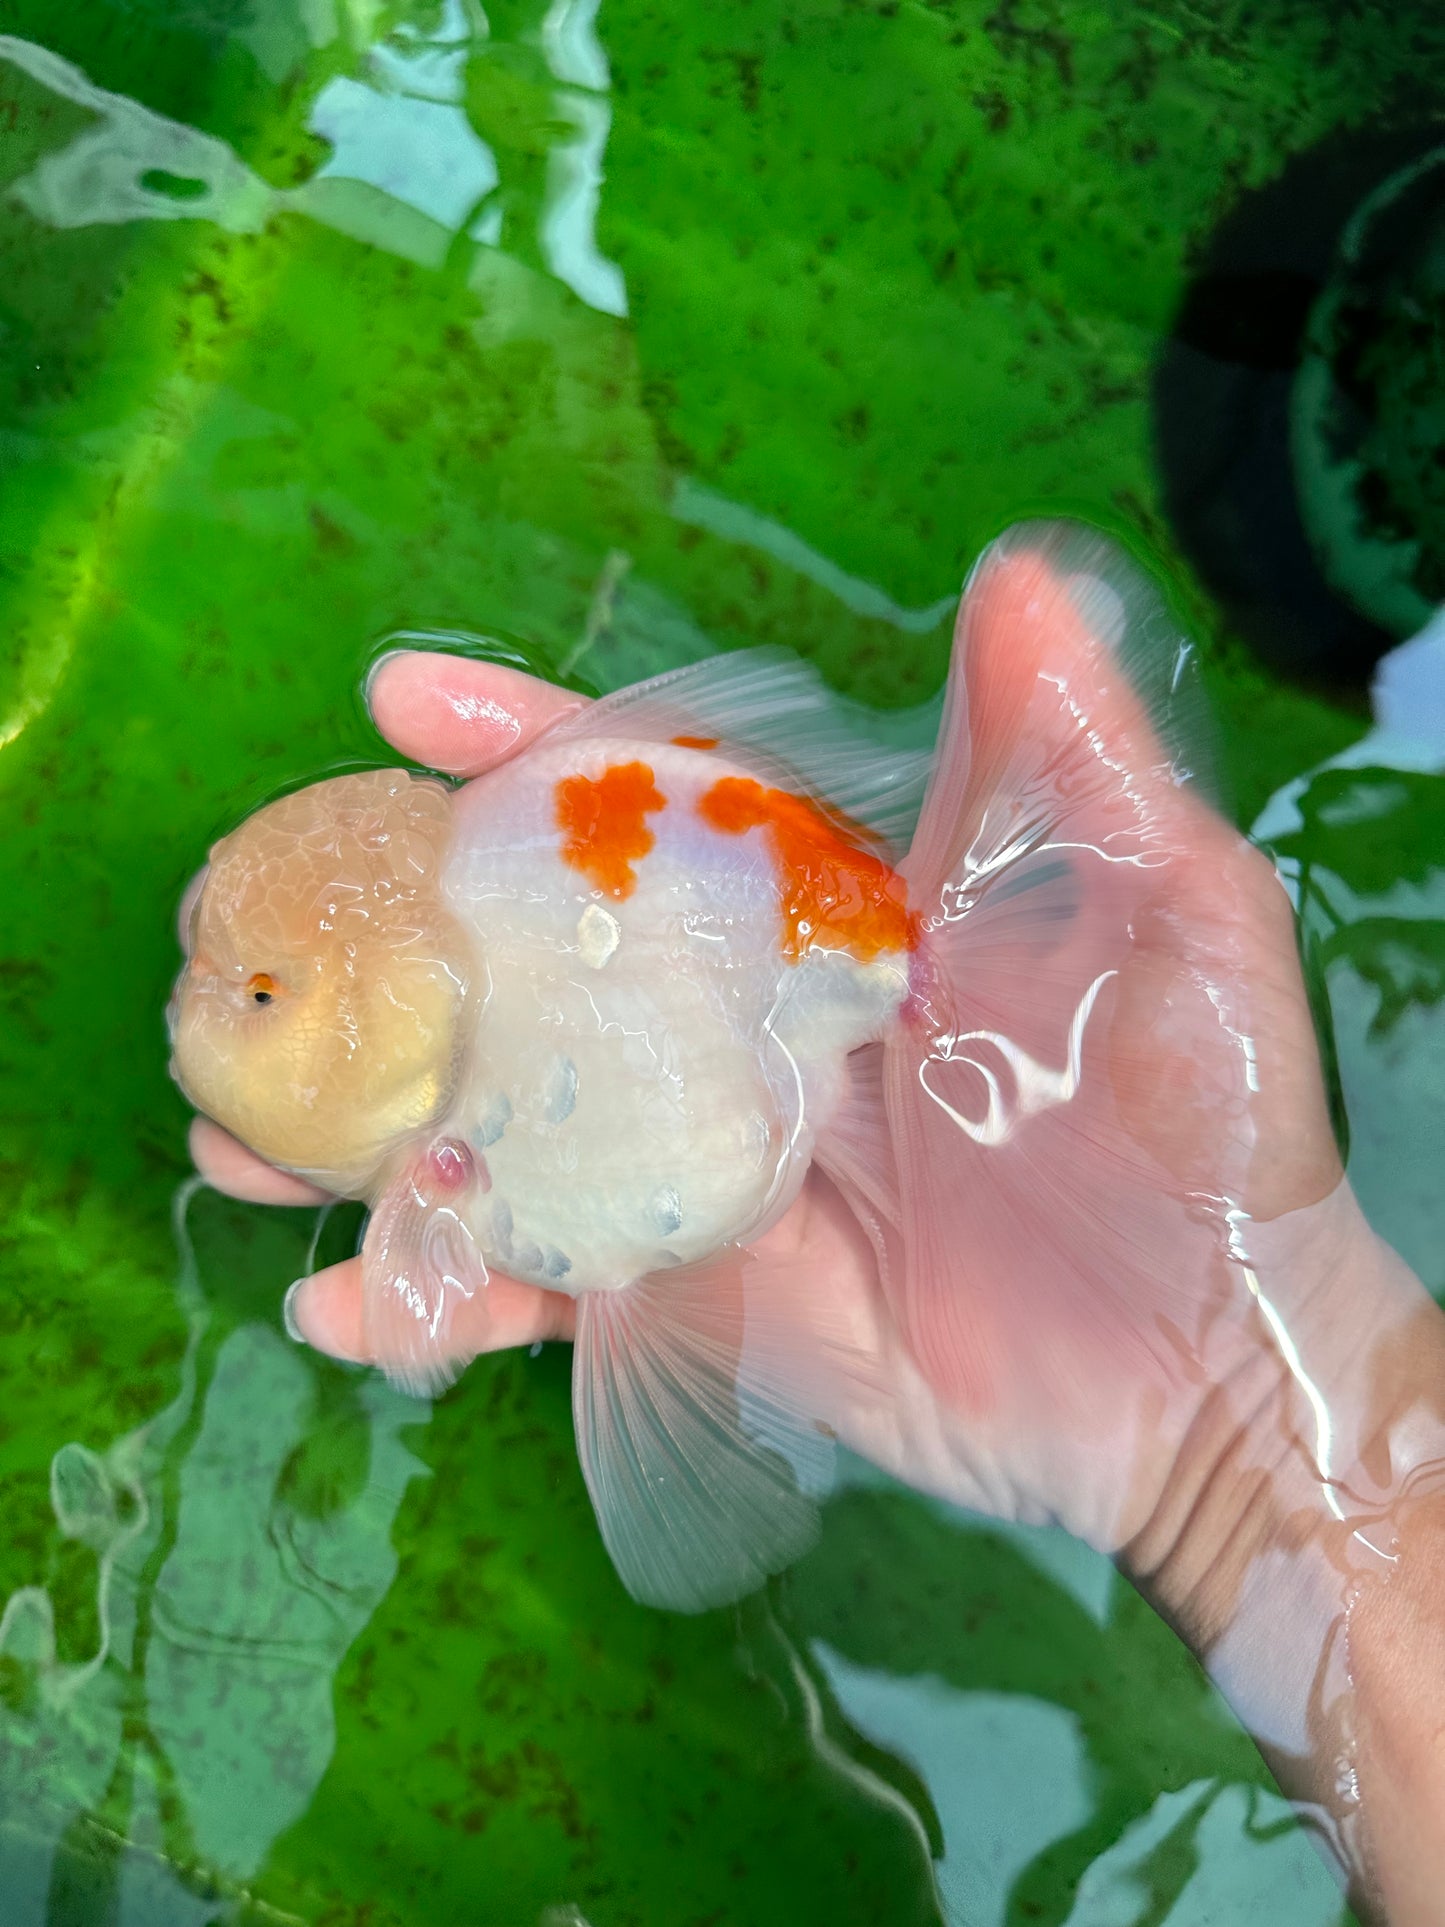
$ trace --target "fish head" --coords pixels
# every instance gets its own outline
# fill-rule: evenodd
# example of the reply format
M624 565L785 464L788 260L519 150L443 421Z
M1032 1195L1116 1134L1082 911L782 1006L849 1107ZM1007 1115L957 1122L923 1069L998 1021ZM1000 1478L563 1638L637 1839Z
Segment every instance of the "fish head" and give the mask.
M364 1195L399 1142L432 1124L449 1103L465 1049L471 957L466 939L446 908L441 879L452 830L451 794L440 784L393 769L332 777L261 808L215 847L189 910L185 933L187 961L170 1008L175 1074L190 1101L261 1156L337 1191Z

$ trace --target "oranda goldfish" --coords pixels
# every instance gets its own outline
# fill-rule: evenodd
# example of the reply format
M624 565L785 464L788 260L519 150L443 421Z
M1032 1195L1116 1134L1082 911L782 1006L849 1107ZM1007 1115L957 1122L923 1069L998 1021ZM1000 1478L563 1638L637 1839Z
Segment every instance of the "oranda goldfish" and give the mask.
M936 755L906 755L873 747L810 670L767 651L726 657L627 689L562 722L512 760L459 788L393 768L331 778L263 807L212 849L171 1014L176 1074L195 1105L272 1163L372 1207L362 1255L369 1349L391 1376L416 1393L446 1384L450 1308L486 1290L491 1269L580 1299L573 1384L579 1451L606 1542L630 1590L653 1603L696 1609L739 1594L797 1552L814 1514L793 1477L818 1432L788 1424L790 1360L769 1341L766 1304L748 1281L749 1247L788 1207L817 1159L873 1234L902 1329L934 1386L965 1398L972 1370L953 1266L956 1253L1029 1238L1065 1274L1069 1233L1036 1226L1035 1167L1074 1087L1159 847L1132 776L1079 713L1070 733L1036 728L1034 702L1069 703L1066 674L983 688L969 667L979 622L1055 633L1061 665L1080 652L1168 698L1186 653L1145 578L1099 537L1061 525L1016 529L984 554L965 591ZM1127 1213L1137 1174L1102 1146L1073 1264L1088 1280L1115 1183ZM970 708L1012 704L983 767L971 759Z

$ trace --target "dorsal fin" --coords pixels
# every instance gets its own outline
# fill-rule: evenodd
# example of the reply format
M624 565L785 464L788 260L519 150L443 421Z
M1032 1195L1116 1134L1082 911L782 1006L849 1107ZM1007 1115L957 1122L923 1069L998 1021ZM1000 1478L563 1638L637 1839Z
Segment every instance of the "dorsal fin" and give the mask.
M936 709L880 716L830 690L814 668L781 650L757 649L723 655L667 673L605 698L559 724L553 736L615 736L633 740L671 742L679 738L715 739L725 751L777 786L815 797L868 827L896 849L905 848L915 826L933 761ZM902 746L911 740L928 747Z

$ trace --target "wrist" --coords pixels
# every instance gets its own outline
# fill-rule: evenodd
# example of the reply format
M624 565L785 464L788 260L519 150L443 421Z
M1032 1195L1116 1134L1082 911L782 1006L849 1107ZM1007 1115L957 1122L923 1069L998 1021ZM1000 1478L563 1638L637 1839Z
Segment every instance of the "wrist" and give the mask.
M1376 1912L1395 1927L1431 1927L1440 1920L1440 1896L1445 1890L1445 1834L1439 1819L1445 1808L1445 1731L1441 1711L1445 1675L1445 1493L1436 1479L1417 1478L1398 1511L1392 1565L1387 1578L1363 1587L1348 1620L1348 1661L1354 1689L1354 1765L1363 1815L1358 1860L1361 1913Z
M1445 1317L1397 1254L1372 1231L1345 1183L1321 1203L1269 1225L1249 1227L1239 1269L1249 1297L1230 1313L1236 1341L1241 1318L1252 1324L1251 1343L1223 1346L1225 1369L1204 1371L1206 1384L1146 1519L1120 1554L1125 1571L1204 1653L1227 1626L1246 1575L1275 1555L1301 1556L1308 1547L1322 1545L1337 1559L1340 1539L1362 1538L1360 1556L1368 1566L1370 1523L1388 1518L1415 1474L1445 1453Z
M1246 1276L1258 1341L1241 1349L1230 1370L1211 1379L1148 1517L1120 1557L1130 1577L1191 1645L1296 1800L1314 1808L1322 1841L1357 1890L1368 1855L1359 1798L1360 1706L1354 1647L1357 1622L1371 1643L1370 1664L1381 1664L1381 1595L1395 1585L1411 1523L1422 1507L1440 1509L1432 1494L1445 1464L1445 1318L1397 1255L1371 1232L1346 1186L1319 1205L1275 1226L1249 1227Z

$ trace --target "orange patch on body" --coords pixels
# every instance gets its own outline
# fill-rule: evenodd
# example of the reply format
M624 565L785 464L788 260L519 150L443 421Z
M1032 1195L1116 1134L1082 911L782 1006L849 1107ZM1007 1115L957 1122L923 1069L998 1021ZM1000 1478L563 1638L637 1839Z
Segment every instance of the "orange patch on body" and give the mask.
M653 770L643 762L636 761L607 768L599 779L578 775L560 780L556 790L557 825L565 834L562 858L614 898L629 896L637 883L634 866L654 847L655 839L644 818L666 807L666 798L656 787Z
M702 751L707 751L716 748L720 739L716 737L696 735L682 734L670 739L675 746Z
M918 943L918 920L908 908L903 881L887 862L861 843L869 832L840 816L831 816L813 803L750 778L726 777L713 784L699 802L699 813L713 829L738 836L758 827L765 831L780 882L784 921L783 950L795 962L816 942L845 947L862 962L886 951L912 950Z

